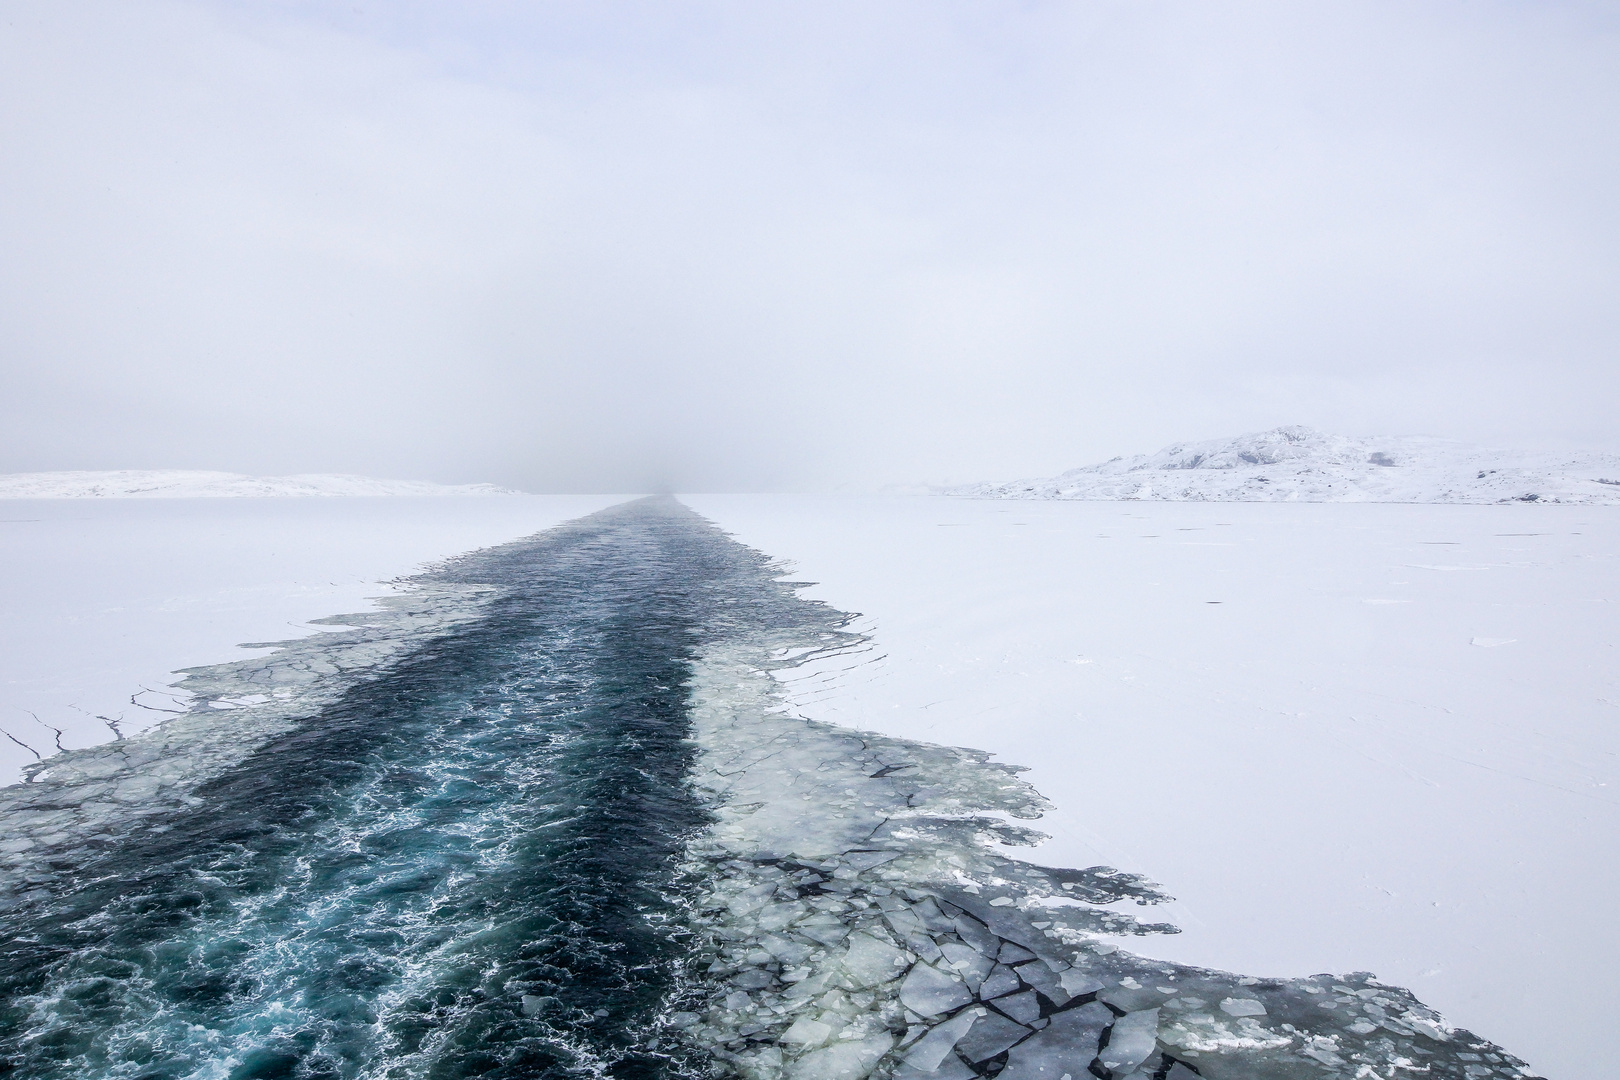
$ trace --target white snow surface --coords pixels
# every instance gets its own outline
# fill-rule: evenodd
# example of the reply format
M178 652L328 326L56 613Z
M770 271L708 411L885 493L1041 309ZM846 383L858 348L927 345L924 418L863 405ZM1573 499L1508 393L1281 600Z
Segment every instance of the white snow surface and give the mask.
M1065 472L1053 478L969 485L952 489L947 494L997 498L1172 501L1465 503L1541 502L1620 505L1620 455L1535 452L1491 449L1425 436L1355 437L1322 433L1301 425L1224 439L1174 444L1153 454L1122 457Z
M170 498L513 495L521 493L489 484L445 485L422 481L393 480L343 474L305 474L263 477L225 472L188 470L125 470L117 471L65 471L0 474L0 498L31 499L84 498Z
M1136 913L1179 924L1182 935L1119 942L1135 952L1262 977L1371 970L1561 1080L1598 1080L1613 1074L1606 1045L1589 1037L1620 1010L1620 938L1612 913L1620 882L1620 507L1019 502L914 497L704 496L684 500L746 543L796 563L792 579L818 582L806 595L862 614L874 651L788 684L802 715L903 738L982 748L1033 770L1024 776L1058 808L1033 825L1053 837L1027 857L1054 866L1112 865L1160 881L1178 903Z

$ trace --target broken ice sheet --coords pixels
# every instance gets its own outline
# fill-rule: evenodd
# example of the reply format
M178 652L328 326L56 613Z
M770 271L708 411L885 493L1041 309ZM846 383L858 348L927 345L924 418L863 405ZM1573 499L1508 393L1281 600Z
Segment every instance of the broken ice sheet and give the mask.
M1065 871L1019 862L1001 852L1040 835L1006 820L1037 818L1048 805L1016 772L981 752L909 742L796 718L782 706L772 670L851 643L829 608L821 627L737 636L701 652L690 683L694 741L700 749L694 779L716 820L689 848L687 874L700 888L691 919L701 961L682 1009L699 1018L679 1031L726 1070L752 1080L965 1080L993 1076L1013 1080L1194 1076L1228 1079L1384 1076L1406 1067L1457 1080L1529 1076L1522 1062L1466 1032L1454 1031L1407 993L1361 975L1332 979L1258 980L1151 960L1120 946L1175 929L1131 914L1167 898L1140 876L1104 867ZM1315 1007L1324 995L1336 1001L1334 1011Z
M0 817L5 821L7 859L0 866L0 911L11 910L33 876L56 877L50 863L80 856L160 816L198 804L194 792L363 681L373 679L432 640L483 616L497 591L490 585L444 580L430 573L413 580L411 591L377 600L377 611L309 621L341 628L304 638L242 646L275 649L271 655L183 670L184 682L163 696L184 710L163 723L128 738L59 753L25 771L26 782L0 789Z

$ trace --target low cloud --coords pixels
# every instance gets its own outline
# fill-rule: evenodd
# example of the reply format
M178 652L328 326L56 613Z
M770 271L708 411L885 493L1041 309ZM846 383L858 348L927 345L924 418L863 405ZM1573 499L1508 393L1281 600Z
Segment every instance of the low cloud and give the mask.
M1346 431L1424 432L1479 440L1620 442L1616 236L1620 157L1616 18L1605 6L1488 4L566 4L243 5L155 2L145 4L5 2L0 30L0 325L0 461L6 469L189 467L259 472L350 471L561 490L800 488L1038 474L1167 442L1297 422Z

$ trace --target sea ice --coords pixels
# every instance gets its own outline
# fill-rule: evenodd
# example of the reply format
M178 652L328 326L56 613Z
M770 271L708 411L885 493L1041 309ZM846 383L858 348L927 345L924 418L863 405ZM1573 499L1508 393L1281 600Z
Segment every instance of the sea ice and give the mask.
M987 1062L1031 1034L1031 1028L989 1011L978 1017L970 1031L958 1042L957 1047L964 1059L974 1063Z
M779 671L785 699L800 716L905 739L982 747L1035 768L1027 777L1060 807L1040 824L1052 837L1032 857L1044 863L1128 866L1170 883L1179 900L1159 910L1185 933L1141 947L1124 938L1098 940L1201 967L1291 975L1364 967L1411 989L1455 1023L1490 1034L1554 1076L1598 1080L1608 1067L1597 1047L1553 1034L1568 1026L1599 1027L1620 1001L1605 973L1620 963L1607 901L1620 885L1616 724L1617 668L1610 662L1620 511L1610 506L1044 502L851 496L703 496L688 501L750 545L797 561L792 576L817 581L804 595L863 615L873 651ZM1439 540L1459 546L1451 563L1491 567L1468 572L1411 572ZM1518 639L1509 647L1469 647L1473 635ZM1222 540L1227 546L1182 546L1177 538ZM1363 605L1363 597L1402 599L1402 604Z
M1124 898L1149 906L1166 899L1148 881L1107 867L1065 871L1011 860L995 849L1039 836L988 814L1033 818L1048 805L1009 769L975 752L895 739L806 720L782 709L775 670L825 651L859 650L860 640L831 622L797 631L735 636L700 653L690 682L697 779L716 821L689 849L687 876L701 887L692 909L701 975L712 988L681 1035L747 1080L968 1078L1000 1072L1010 1080L1167 1075L1191 1062L1209 1080L1299 1074L1345 1079L1384 1073L1398 1060L1422 1056L1439 1079L1462 1054L1495 1055L1489 1076L1525 1078L1523 1064L1467 1033L1449 1031L1410 995L1360 975L1343 977L1349 1000L1383 1010L1387 1019L1369 1029L1361 1017L1311 1008L1322 989L1317 980L1261 980L1149 960L1104 939L1174 931L1113 908ZM778 938L801 944L802 967L787 969ZM1330 1051L1338 1063L1320 1071Z
M970 1029L978 1018L974 1011L962 1011L949 1020L934 1027L907 1050L902 1060L906 1066L919 1073L932 1073L940 1067L957 1043Z
M1098 1052L1098 1059L1105 1069L1127 1074L1143 1063L1155 1051L1158 1026L1158 1009L1151 1009L1139 1012L1132 1012L1116 1019L1110 1027L1107 1045Z
M1036 866L1003 853L1042 835L1009 819L1034 820L1051 806L1018 772L983 753L810 721L786 707L778 673L835 656L857 661L869 644L836 611L783 600L784 587L762 580L758 595L725 611L691 657L687 693L693 766L691 784L713 818L686 846L681 911L694 946L683 997L671 1003L668 1037L679 1037L747 1080L842 1080L927 1075L907 1049L951 1041L932 1071L939 1078L989 1075L1005 1052L1009 1080L1103 1072L1169 1074L1192 1062L1205 1078L1309 1075L1353 1080L1421 1057L1435 1080L1529 1075L1522 1063L1468 1032L1452 1030L1408 993L1359 973L1335 978L1255 979L1148 958L1118 943L1175 931L1132 912L1168 899L1140 876L1101 865L1073 870ZM289 719L277 709L307 709L384 670L404 651L428 651L434 634L484 615L499 595L446 583L416 606L380 614L350 635L295 643L265 662L197 674L200 697L234 701L259 693L270 700L227 712L199 709L153 737L164 752L128 765L94 753L62 758L26 798L48 791L53 803L17 803L10 816L43 840L67 830L93 836L102 820L141 812L128 796L140 787L143 806L178 800L219 769ZM514 993L513 1016L541 1007ZM1240 1015L1209 1002L1241 1002Z
M1115 1022L1113 1014L1100 1004L1089 1003L1078 1008L1056 1014L1047 1028L1012 1049L1005 1067L1000 1075L1005 1080L1060 1080L1065 1074L1076 1080L1089 1075L1089 1066L1096 1056L1100 1035Z
M905 1007L924 1017L937 1016L969 1003L975 997L961 978L924 963L918 963L911 968L899 990L900 1000Z

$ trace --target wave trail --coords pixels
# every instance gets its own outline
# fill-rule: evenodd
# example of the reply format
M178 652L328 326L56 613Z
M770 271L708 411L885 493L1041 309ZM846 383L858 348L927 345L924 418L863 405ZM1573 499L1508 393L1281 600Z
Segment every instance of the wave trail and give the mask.
M39 893L7 915L0 964L0 1053L15 1072L32 1077L396 1077L648 1075L687 1071L680 1052L647 1048L682 948L670 890L685 839L707 819L688 786L687 683L690 652L746 607L728 586L757 560L670 500L648 500L606 511L544 535L466 558L429 577L434 581L495 587L482 616L437 637L190 792L190 807L142 819L122 837L60 856Z

